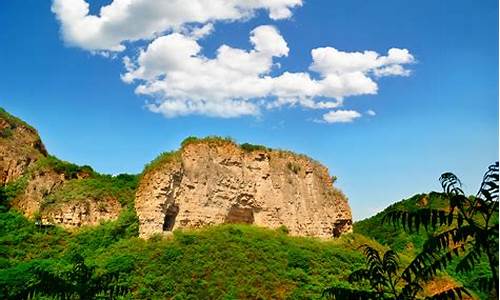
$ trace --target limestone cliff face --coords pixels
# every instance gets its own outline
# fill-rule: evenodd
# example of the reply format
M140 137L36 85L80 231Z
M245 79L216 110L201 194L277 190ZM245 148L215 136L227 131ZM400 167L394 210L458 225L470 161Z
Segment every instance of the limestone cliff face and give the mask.
M44 209L41 218L42 224L57 224L67 228L71 228L80 227L86 225L98 225L102 221L113 220L117 219L121 211L121 204L114 198L109 198L96 200L97 199L89 199L82 201L63 204Z
M29 166L42 157L47 155L45 148L36 130L20 120L10 115L0 108L0 186L16 180L26 171Z
M60 189L68 182L72 180L82 180L89 176L88 172L79 171L71 176L51 165L48 161L56 161L62 164L72 165L49 156L37 132L34 128L0 108L0 187L10 184L18 186L18 194L11 200L10 205L30 218L39 215L44 223L58 224L67 227L75 227L98 224L102 220L109 220L117 218L121 209L120 203L115 198L98 199L90 198L77 201L68 200L62 203L57 203L53 205L44 206L45 199Z
M103 221L117 219L121 210L121 206L116 198L108 197L105 199L98 199L90 197L76 200L72 199L70 195L63 202L47 203L47 199L65 187L67 183L85 179L87 176L84 172L77 174L77 178L70 178L65 174L49 168L42 168L40 169L30 169L28 174L24 174L25 186L22 190L13 200L11 205L27 217L32 218L37 214L43 224L61 225L62 227L69 228L80 227L86 225L96 225Z
M284 225L292 235L327 237L337 236L352 229L352 221L351 212L345 196L333 186L327 168L306 157L283 151L260 149L252 151L246 151L234 143L225 141L213 142L199 141L185 145L180 151L145 173L139 185L136 197L136 209L140 222L140 236L146 237L180 228L194 228L212 224L231 223L247 223L274 228Z

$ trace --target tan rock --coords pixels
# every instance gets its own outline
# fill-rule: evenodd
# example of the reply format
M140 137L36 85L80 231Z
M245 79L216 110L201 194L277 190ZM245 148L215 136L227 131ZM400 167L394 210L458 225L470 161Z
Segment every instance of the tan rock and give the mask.
M345 196L333 186L327 168L304 156L283 151L269 150L246 151L234 143L226 141L199 141L187 144L175 155L145 173L139 185L136 197L136 209L140 222L140 237L148 237L154 234L167 232L180 228L195 228L207 225L226 223L248 223L273 228L285 225L292 235L313 236L326 238L353 230L351 212Z
M92 199L88 199L84 201L66 203L44 210L41 218L43 224L57 224L67 228L80 227L86 225L97 225L104 221L114 220L118 218L121 210L121 205L116 199L112 198L106 199L99 199L99 201Z
M15 117L8 114L0 108L0 186L14 181L23 175L29 166L39 159L47 155L45 148L36 130Z

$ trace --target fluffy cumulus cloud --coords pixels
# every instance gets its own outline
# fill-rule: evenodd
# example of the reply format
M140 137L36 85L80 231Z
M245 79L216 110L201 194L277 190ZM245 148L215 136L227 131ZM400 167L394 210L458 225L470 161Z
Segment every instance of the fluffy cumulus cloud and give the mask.
M333 109L343 104L343 97L376 93L378 88L374 79L380 71L413 62L413 57L407 50L394 48L389 50L387 55L382 56L373 51L357 52L343 52L331 47L319 48L311 50L312 62L310 70L318 76L313 76L308 72L284 72L276 76L271 76L270 72L279 66L273 60L288 55L289 49L285 40L274 26L265 25L255 28L250 34L250 40L254 49L246 50L223 45L218 48L215 59L205 58L201 53L202 48L194 37L178 33L174 33L157 38L134 59L125 56L126 73L121 76L126 83L138 82L136 93L153 96L159 101L149 104L149 108L168 117L192 114L199 114L222 117L234 117L244 115L258 115L262 107L269 108L298 105L309 109ZM385 72L384 76L402 74Z
M302 5L302 0L167 0L115 0L110 4L101 8L98 15L89 15L89 4L84 0L53 0L52 10L61 23L63 38L68 44L90 50L124 51L125 47L123 42L152 39L168 31L179 29L186 24L193 23L205 24L216 21L234 21L247 19L260 9L267 10L270 18L275 20L289 18L292 14L291 9Z
M143 40L147 43L136 56L123 56L125 71L122 75L123 82L136 85L136 93L153 97L147 106L150 110L171 117L193 114L227 118L248 115L259 115L263 109L270 109L286 106L295 106L311 109L331 110L323 114L322 123L350 122L362 116L356 111L339 109L344 103L344 98L358 95L377 94L378 88L377 79L384 76L409 76L408 64L414 63L414 57L407 49L391 48L384 56L374 51L346 52L330 47L319 47L311 50L311 61L309 69L298 73L280 70L279 60L287 57L290 51L285 39L276 27L269 25L258 26L250 32L251 49L241 49L221 44L213 58L204 57L200 40L214 32L214 24L219 20L231 21L248 19L259 9L267 10L270 19L285 19L291 16L293 7L302 6L302 0L195 0L189 1L115 0L107 6L102 7L98 16L89 15L89 4L83 0L54 0L52 9L60 21L63 37L68 44L92 51L104 51L118 53L124 49L128 42Z

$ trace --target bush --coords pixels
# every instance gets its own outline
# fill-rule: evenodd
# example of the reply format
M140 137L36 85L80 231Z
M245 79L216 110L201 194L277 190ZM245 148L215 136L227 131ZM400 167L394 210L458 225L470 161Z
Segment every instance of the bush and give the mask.
M269 150L268 148L262 145L257 145L246 143L242 143L244 144L240 144L240 148L247 152L258 151L265 151Z

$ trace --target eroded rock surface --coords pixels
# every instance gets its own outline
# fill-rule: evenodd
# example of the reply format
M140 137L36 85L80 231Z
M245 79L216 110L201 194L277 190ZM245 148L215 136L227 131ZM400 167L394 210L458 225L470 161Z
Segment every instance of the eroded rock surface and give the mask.
M43 223L57 224L66 227L78 227L84 225L94 225L104 220L116 219L121 211L121 204L114 198L99 199L91 198L74 201L68 196L65 202L44 206L47 197L61 189L66 183L72 180L83 180L91 175L88 171L79 171L69 176L66 171L57 169L51 162L60 163L61 166L70 164L49 156L37 132L34 128L0 108L0 188L7 185L12 184L16 186L16 195L9 204L29 218L37 217L41 219Z
M139 185L136 197L136 209L140 222L140 237L148 237L154 234L167 232L180 228L195 228L207 225L226 223L247 223L274 228L284 225L292 235L327 237L338 236L343 233L352 231L352 221L351 212L345 196L333 186L327 168L304 156L283 151L267 150L246 151L234 143L225 141L214 142L198 141L186 145L177 153L145 172Z
M27 169L32 164L39 159L47 155L45 148L36 130L31 127L20 120L10 115L0 108L0 186L18 179Z

